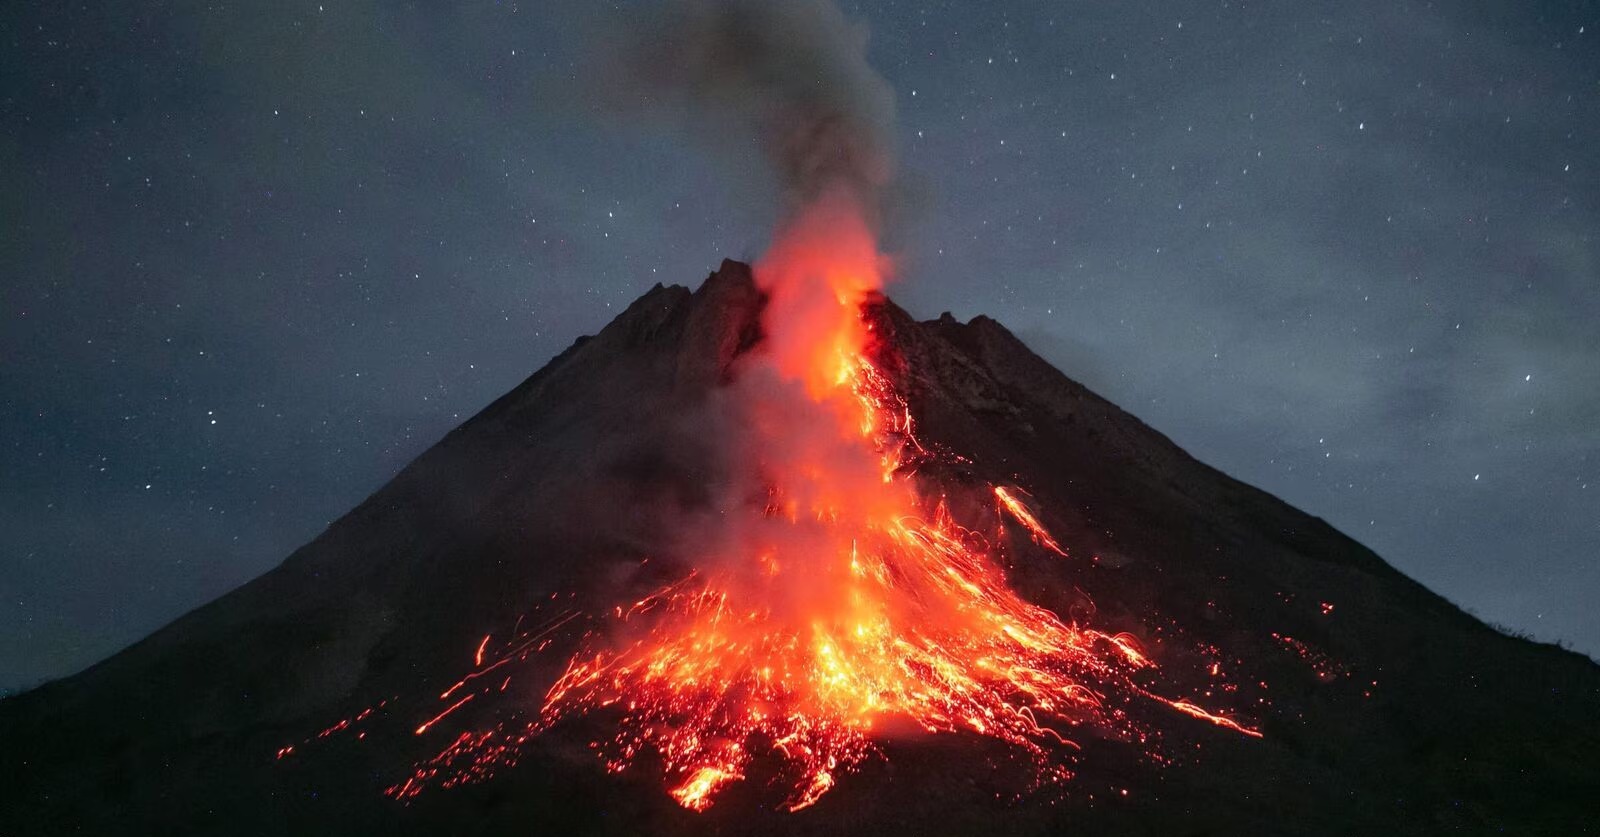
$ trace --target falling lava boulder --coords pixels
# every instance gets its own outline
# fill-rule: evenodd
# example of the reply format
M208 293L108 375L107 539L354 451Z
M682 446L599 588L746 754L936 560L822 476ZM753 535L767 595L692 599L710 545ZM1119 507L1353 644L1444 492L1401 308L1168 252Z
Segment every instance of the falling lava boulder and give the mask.
M885 299L868 307L924 441L953 455L918 478L953 495L972 485L1016 484L1065 548L1067 559L1014 541L1008 579L1023 596L1066 615L1138 637L1184 695L1216 687L1195 649L1208 649L1246 683L1263 737L1251 739L1176 713L1161 721L1162 758L1111 741L1087 748L1068 787L1030 791L1014 786L993 746L955 734L897 739L812 809L784 814L749 781L701 815L678 808L649 769L607 773L585 744L598 731L579 724L528 741L516 765L481 783L434 790L402 805L384 794L424 756L414 731L480 638L566 606L609 601L639 583L640 568L672 538L672 511L702 503L717 440L698 423L705 400L728 382L739 356L759 344L762 301L747 266L729 261L697 291L659 286L446 437L282 565L88 670L0 702L0 834L393 834L590 833L1291 834L1580 833L1600 822L1600 666L1580 655L1498 633L1426 590L1329 525L1193 459L1164 437L1056 371L992 319L916 321ZM539 659L504 701L532 712L562 659ZM507 704L461 710L480 723ZM358 731L337 722L377 709Z

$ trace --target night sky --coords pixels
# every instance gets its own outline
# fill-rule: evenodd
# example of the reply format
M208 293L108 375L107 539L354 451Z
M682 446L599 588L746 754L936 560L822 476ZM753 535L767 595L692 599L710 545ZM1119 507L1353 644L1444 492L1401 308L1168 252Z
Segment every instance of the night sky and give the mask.
M699 142L687 115L617 109L593 78L640 5L575 2L6 3L0 11L0 690L74 672L275 565L448 431L657 282L695 285L723 258L760 255L780 204L755 147ZM1066 372L1164 432L1196 456L1335 524L1423 583L1493 623L1600 654L1600 3L1462 2L1058 2L845 3L870 31L869 58L895 88L900 180L887 243L899 265L892 296L918 316L992 314Z

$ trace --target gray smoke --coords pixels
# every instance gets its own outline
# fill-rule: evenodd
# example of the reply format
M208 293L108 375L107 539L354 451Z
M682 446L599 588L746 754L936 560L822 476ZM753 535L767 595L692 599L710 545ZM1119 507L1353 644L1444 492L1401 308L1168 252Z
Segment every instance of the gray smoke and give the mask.
M862 208L875 214L878 195L891 178L894 101L890 85L866 63L866 28L852 23L831 0L676 0L660 13L639 23L623 65L630 88L655 104L682 109L708 121L713 129L754 136L773 168L791 211L831 190L848 189Z

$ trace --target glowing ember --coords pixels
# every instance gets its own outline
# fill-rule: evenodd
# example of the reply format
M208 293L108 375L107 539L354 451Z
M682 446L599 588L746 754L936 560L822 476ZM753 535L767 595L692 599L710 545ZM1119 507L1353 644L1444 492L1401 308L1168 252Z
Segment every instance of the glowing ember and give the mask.
M698 811L706 809L711 803L711 794L722 784L742 777L736 773L731 773L716 767L703 767L696 771L686 783L671 791L671 795L686 808Z
M1224 716L1212 713L1190 702L1182 700L1165 701L1175 709L1190 715L1259 739L1263 735L1257 730L1247 727L1232 719Z
M1003 508L1022 524L1028 531L1032 540L1037 544L1064 557L1067 555L1037 519L1030 509L1003 487L995 486L993 492Z
M1260 732L1186 701L1160 698L1134 683L1134 673L1154 666L1132 639L1069 623L1012 593L984 541L955 521L942 500L923 498L904 467L927 455L915 440L907 405L872 361L872 331L862 316L862 303L881 285L880 262L869 228L848 201L820 201L788 227L756 274L768 297L765 340L731 386L751 434L730 442L735 461L749 465L749 484L736 485L726 527L710 539L694 573L617 611L611 630L592 636L549 689L537 721L508 736L500 728L462 733L390 795L405 799L438 778L448 787L510 761L529 737L582 714L615 721L616 734L594 745L610 770L623 771L647 752L665 774L671 796L689 810L702 811L759 759L776 769L790 811L808 807L878 749L874 735L886 722L910 723L932 733L969 733L1005 741L1033 763L1040 783L1067 779L1071 727L1086 723L1110 737L1142 738L1122 707L1142 698L1250 736ZM441 695L451 705L415 730L420 735L494 684L482 675L526 654L533 638L485 664L486 636L474 653L477 669ZM996 508L1022 524L1033 543L1058 555L1066 554L1029 507L1007 488L993 487Z

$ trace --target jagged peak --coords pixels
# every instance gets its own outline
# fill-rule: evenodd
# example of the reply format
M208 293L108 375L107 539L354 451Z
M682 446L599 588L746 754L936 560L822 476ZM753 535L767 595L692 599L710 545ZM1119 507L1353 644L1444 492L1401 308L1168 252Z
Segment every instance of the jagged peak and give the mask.
M703 293L714 293L726 286L742 286L755 287L753 268L750 264L729 258L724 258L716 271L708 275L698 292Z

